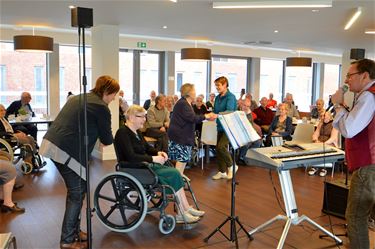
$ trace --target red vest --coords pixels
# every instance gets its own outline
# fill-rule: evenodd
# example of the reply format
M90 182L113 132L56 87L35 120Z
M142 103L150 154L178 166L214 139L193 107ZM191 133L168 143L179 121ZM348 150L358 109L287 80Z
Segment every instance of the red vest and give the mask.
M375 163L375 115L371 122L359 133L352 138L346 138L345 141L346 160L350 171L352 172L362 167L368 166ZM371 92L371 93L375 94L375 83L367 91Z

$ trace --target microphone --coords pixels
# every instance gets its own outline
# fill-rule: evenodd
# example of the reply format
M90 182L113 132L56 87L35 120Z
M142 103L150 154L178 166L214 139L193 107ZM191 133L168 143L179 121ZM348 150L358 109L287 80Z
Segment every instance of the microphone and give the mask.
M327 112L332 108L334 104L333 104L331 99L332 95L329 95L329 103L327 108L326 111ZM349 89L349 86L346 84L343 85L339 88L343 91L344 95Z

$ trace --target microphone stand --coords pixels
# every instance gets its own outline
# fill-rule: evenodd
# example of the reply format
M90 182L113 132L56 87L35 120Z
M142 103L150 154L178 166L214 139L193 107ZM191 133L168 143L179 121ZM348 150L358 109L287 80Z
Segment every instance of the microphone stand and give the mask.
M253 238L246 230L239 220L239 217L235 215L235 197L236 185L239 185L238 184L235 179L236 179L236 175L235 154L235 150L236 149L232 148L232 179L231 184L232 188L231 189L231 207L230 216L229 216L210 234L205 238L204 237L204 242L208 243L208 241L216 232L220 232L228 241L235 242L236 248L238 249L238 238L237 234L236 223L240 226L239 230L243 230L247 236L250 240L253 240ZM229 237L224 234L221 230L221 228L229 221L230 223L230 235Z
M87 190L86 199L86 206L87 204L86 211L87 227L88 243L88 249L92 249L92 232L91 217L92 209L91 211L90 190L90 172L88 162L88 142L87 119L87 87L86 64L86 60L85 55L86 57L85 46L85 28L81 26L82 32L82 45L83 71L83 75L82 82L83 86L84 120L84 149L85 147L84 156L84 162L83 162L86 167L86 192Z

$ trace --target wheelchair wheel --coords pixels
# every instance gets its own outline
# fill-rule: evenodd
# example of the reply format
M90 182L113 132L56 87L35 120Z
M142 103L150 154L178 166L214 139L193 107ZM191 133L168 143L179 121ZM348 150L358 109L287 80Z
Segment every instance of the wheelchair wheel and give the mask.
M174 229L176 225L176 221L174 217L175 216L170 215L166 215L162 217L161 218L159 222L159 229L161 233L166 235L167 234L171 233Z
M5 140L0 138L0 151L4 152L8 154L9 154L10 158L10 161L13 161L14 159L14 152L12 148L9 143Z
M101 223L109 229L113 231L122 233L129 232L137 228L143 221L147 212L147 200L144 188L138 180L130 174L122 172L116 172L105 176L99 183L94 193L94 205L96 213Z
M33 165L29 162L24 162L26 161L22 162L21 166L21 170L23 174L29 174L31 173L33 169Z

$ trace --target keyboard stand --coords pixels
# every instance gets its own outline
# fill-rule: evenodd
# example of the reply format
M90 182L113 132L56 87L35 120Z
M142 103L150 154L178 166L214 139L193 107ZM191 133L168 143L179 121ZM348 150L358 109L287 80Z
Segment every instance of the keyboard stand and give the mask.
M285 209L287 216L279 214L273 218L259 226L249 232L250 237L251 236L267 227L273 223L279 220L285 220L286 223L281 236L278 244L277 249L282 249L291 225L297 225L304 221L306 221L336 241L336 244L343 244L342 240L321 226L305 215L299 216L294 193L293 187L289 170L278 170L278 173L284 201Z

